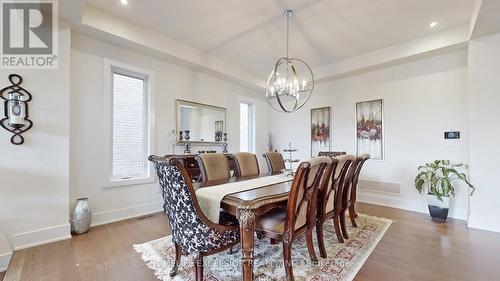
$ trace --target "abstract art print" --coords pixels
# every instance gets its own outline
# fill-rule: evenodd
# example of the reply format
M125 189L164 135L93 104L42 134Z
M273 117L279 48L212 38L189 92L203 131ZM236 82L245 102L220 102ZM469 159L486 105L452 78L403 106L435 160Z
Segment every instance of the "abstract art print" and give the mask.
M330 138L330 122L331 118L330 111L330 107L323 107L319 108L311 109L311 156L313 157L317 156L320 151L329 151L331 143Z
M357 155L366 154L364 153L370 154L371 159L383 160L384 156L383 145L383 99L375 100L356 103L356 139Z

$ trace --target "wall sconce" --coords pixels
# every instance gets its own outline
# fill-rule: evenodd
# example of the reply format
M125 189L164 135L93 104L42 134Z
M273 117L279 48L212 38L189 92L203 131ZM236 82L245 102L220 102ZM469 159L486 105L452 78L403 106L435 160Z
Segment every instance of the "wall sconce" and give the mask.
M32 98L31 94L19 85L22 83L22 76L15 74L11 74L8 78L12 85L11 85L0 90L0 96L4 101L4 118L0 120L0 126L14 134L9 141L15 145L20 145L24 143L24 139L21 134L27 131L33 126L33 122L28 119L28 103Z

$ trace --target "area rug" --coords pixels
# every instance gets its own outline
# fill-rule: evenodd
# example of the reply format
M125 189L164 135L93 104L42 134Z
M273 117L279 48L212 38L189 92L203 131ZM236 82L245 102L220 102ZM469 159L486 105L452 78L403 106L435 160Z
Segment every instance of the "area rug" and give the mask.
M357 220L358 228L351 227L349 220L348 227L349 239L342 244L338 242L331 222L326 222L324 228L325 243L327 250L327 259L319 258L319 249L314 239L315 249L320 262L316 264L311 263L308 253L304 236L294 241L292 250L293 258L293 269L295 280L331 281L336 280L346 281L353 280L355 276L383 236L392 222L388 219L359 214ZM134 246L137 252L142 254L142 258L149 268L153 269L157 278L161 280L195 280L194 269L192 258L187 256L183 256L176 276L172 278L168 275L174 263L175 255L175 250L171 240L171 235L163 238ZM267 239L255 239L254 268L255 280L285 280L285 273L283 263L283 255L281 243L272 246ZM226 251L204 258L204 280L217 281L231 281L241 280L241 265L240 261L241 251L231 254Z

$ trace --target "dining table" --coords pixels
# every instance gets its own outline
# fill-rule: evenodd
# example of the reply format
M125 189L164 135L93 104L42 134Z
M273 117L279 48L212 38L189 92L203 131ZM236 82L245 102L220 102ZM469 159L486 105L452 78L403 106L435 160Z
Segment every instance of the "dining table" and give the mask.
M248 281L254 279L253 269L254 259L254 246L255 226L260 216L275 208L286 207L292 183L293 176L289 181L266 185L251 189L226 195L221 201L220 206L223 210L235 216L239 221L242 255L241 259L242 263L242 279ZM197 182L193 184L195 190L228 183L249 180L274 175L280 173L264 173L257 176L225 179L203 182Z

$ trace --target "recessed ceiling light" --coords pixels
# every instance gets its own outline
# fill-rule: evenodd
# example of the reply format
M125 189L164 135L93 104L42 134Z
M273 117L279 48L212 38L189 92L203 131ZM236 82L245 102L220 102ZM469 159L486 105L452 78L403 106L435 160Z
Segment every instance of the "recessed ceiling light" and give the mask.
M126 5L128 4L128 0L120 0L121 4Z
M437 22L431 22L429 26L432 28L436 26L437 26Z

